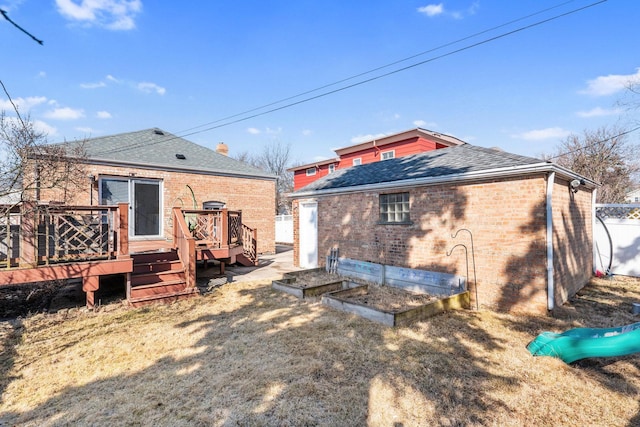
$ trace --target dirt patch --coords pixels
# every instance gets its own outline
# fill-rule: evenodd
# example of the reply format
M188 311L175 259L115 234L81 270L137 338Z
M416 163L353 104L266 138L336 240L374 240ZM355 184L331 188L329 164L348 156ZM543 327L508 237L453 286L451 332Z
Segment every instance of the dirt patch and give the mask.
M288 274L284 276L284 278L288 286L304 289L309 288L328 283L344 280L353 280L338 275L329 273L325 271L304 271L302 272L297 272L294 274ZM290 282L286 280L290 278Z
M13 286L4 286L0 287L0 319L7 318L14 318L20 316L25 316L31 313L45 312L49 309L52 300L65 282L60 281L52 281L39 283L24 284Z
M387 286L369 285L366 293L346 296L340 298L346 301L368 306L382 311L394 313L403 311L424 305L437 299L431 295L413 293L400 289Z

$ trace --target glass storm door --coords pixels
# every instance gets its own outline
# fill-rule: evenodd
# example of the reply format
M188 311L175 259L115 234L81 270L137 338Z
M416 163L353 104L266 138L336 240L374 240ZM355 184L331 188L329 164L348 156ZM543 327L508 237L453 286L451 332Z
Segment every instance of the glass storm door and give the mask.
M149 236L160 236L160 186L158 181L148 181L132 180L133 198L131 205L133 209L132 215L129 216L132 220L133 232L129 234L136 237Z
M101 204L110 205L114 205L118 203L129 203L129 235L132 237L156 237L161 235L161 218L160 181L146 180L107 178L101 178L100 183L100 196Z

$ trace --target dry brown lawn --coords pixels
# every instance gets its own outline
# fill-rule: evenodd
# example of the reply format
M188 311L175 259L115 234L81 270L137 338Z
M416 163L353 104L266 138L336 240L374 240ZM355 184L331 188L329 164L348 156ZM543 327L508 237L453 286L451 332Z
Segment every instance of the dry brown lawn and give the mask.
M640 426L640 355L603 359L589 359L570 366L550 357L533 358L524 347L542 330L560 331L576 326L605 327L640 321L631 314L631 302L640 301L640 281L627 279L597 279L553 317L522 317L483 311L452 311L409 327L393 329L270 289L270 282L226 284L209 295L170 305L133 309L117 304L105 305L95 312L73 312L31 315L14 321L2 322L0 330L0 425L41 426L75 425L214 426L294 426L315 425L338 426L523 426Z

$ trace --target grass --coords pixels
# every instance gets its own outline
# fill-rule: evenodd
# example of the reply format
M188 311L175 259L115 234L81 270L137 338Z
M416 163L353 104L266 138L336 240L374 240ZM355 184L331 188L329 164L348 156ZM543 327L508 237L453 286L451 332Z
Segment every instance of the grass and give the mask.
M542 330L560 331L577 326L606 327L638 322L631 312L631 302L640 301L640 280L618 278L614 280L596 279L569 304L559 309L552 317L524 317L484 311L452 311L409 327L389 328L272 290L266 281L227 284L208 295L170 305L131 309L118 304L105 305L95 312L66 311L53 314L39 314L0 323L0 425L41 426L74 425L260 426L347 425L395 426L436 425L449 426L594 425L627 426L640 425L640 356L587 360L570 365L549 357L532 358L524 346Z

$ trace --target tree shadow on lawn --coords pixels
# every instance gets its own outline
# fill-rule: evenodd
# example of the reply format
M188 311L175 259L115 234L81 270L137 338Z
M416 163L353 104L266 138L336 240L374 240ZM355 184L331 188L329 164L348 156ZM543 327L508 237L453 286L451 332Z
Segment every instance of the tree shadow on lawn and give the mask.
M509 344L477 327L474 313L447 313L438 317L438 322L425 322L410 328L388 328L357 317L329 309L316 302L301 301L263 286L219 294L215 312L193 315L201 298L179 305L180 311L171 315L186 318L181 324L166 327L168 331L183 337L183 344L163 354L140 353L140 358L155 359L150 365L132 372L122 371L80 386L68 385L31 410L7 412L0 415L0 423L28 425L97 424L232 425L348 425L381 424L393 417L397 425L420 423L430 419L443 424L491 424L492 412L510 410L491 394L497 388L518 388L515 377L493 373L491 363L479 356L479 352L503 349ZM94 369L97 377L105 375L102 366L86 366L80 360L76 369ZM236 309L224 308L229 298L239 298L243 303ZM96 352L117 353L119 348L100 348L97 341ZM129 334L145 340L144 330L129 330ZM49 372L53 379L61 373Z

